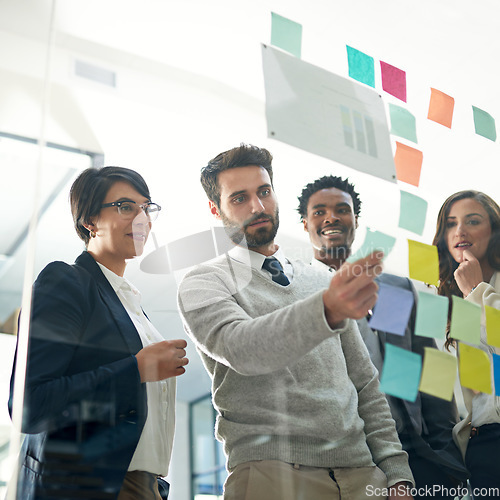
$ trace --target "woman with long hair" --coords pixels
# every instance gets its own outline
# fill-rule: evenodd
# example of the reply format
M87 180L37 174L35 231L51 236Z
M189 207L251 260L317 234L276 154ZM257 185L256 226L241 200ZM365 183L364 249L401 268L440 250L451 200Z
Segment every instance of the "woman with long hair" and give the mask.
M481 306L483 310L480 347L492 360L492 354L500 354L500 349L487 343L484 315L484 305L500 309L500 207L491 197L478 191L466 190L451 195L443 204L438 215L436 232L433 243L438 248L440 281L438 293L450 298L454 295ZM481 488L499 488L494 495L496 499L500 494L500 397L495 396L494 388L492 394L482 393L463 387L464 400L469 415L454 428L454 437L464 456L466 465L472 475L470 481L475 498L492 497L487 495L481 495ZM448 350L452 346L456 347L456 341L450 337L449 328L445 345Z
M73 265L54 261L43 269L34 284L30 326L22 428L27 435L22 447L17 482L17 498L24 500L47 498L80 499L161 500L160 489L166 489L167 483L157 482L158 476L167 476L174 430L175 377L185 372L185 339L165 341L142 311L139 291L123 276L128 260L142 254L153 221L160 211L160 206L152 202L145 180L136 171L118 167L107 167L100 169L90 168L82 172L72 185L70 196L72 214L77 234L84 241L86 248ZM11 410L14 391L24 389L16 384L14 368L9 403Z

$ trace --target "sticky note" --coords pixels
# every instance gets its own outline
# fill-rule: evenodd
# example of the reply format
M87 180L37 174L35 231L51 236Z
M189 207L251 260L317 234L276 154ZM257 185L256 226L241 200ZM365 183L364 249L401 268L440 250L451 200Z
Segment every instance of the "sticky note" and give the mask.
M500 356L494 353L492 354L493 360L494 384L495 388L495 394L496 396L500 396Z
M409 253L409 277L428 284L438 285L439 275L439 265L437 247L433 245L429 245L409 239L408 241Z
M435 348L425 347L425 351L422 371L422 375L419 388L420 391L446 400L451 401L453 397L455 384L457 373L457 360L455 356L449 353L443 352Z
M475 129L476 134L480 135L493 141L497 140L496 139L496 131L495 120L490 114L483 110L472 105Z
M386 348L383 368L380 383L380 390L390 395L414 402L417 397L422 366L421 357L419 354L400 348L391 344L386 344Z
M394 159L395 163L397 179L412 185L418 186L419 182L423 159L423 153L416 149L396 141L396 151Z
M349 71L349 76L358 81L374 88L375 84L374 59L366 54L358 50L346 45Z
M454 107L454 98L436 89L431 88L431 95L429 105L428 115L427 118L443 125L451 129Z
M491 368L490 361L487 354L482 350L463 343L459 343L459 368L460 382L462 386L485 393L491 394Z
M417 144L416 124L416 120L413 114L406 109L396 105L389 103L389 109L391 125L390 133L409 140Z
M422 235L424 229L428 205L427 201L413 194L401 190L400 195L400 210L399 227L406 229L420 235Z
M485 305L486 327L487 339L487 343L491 346L500 347L500 310L487 305Z
M383 90L403 101L406 102L406 72L380 60L382 83Z
M302 25L272 12L271 14L272 18L271 44L284 50L299 58L301 57Z
M455 339L464 341L479 345L481 332L480 328L481 316L481 307L477 304L465 300L456 296L452 296L452 310L450 332L450 336Z
M364 242L360 248L352 255L347 259L349 262L353 262L368 255L373 251L380 250L384 252L384 259L388 256L392 249L396 241L396 238L381 232L367 228Z
M377 302L373 310L373 314L369 321L370 328L403 336L410 316L414 301L413 293L411 291L381 283L379 286Z
M449 299L446 297L424 292L418 292L418 297L416 318L414 334L416 335L444 340L446 337L446 329L448 317Z

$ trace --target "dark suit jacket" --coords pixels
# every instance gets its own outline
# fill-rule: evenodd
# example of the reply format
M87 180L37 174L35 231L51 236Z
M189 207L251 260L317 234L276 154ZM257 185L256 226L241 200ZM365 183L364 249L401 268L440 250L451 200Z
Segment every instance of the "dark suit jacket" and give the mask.
M142 431L147 415L146 385L141 384L135 355L142 347L141 340L132 322L113 289L90 254L83 252L72 266L58 261L50 264L40 273L34 285L22 430L27 434L21 451L17 498L24 500L43 498L116 498ZM11 380L11 397L8 404L11 409L13 380Z
M435 466L440 467L444 474L451 476L460 481L466 481L468 474L460 454L452 439L452 430L459 418L457 408L454 400L450 402L419 391L415 403L388 395L386 396L395 419L398 433L404 449L410 454L410 461L413 454L430 462ZM415 335L414 332L416 313L415 303L404 336L378 331L378 339L380 351L383 358L385 351L385 344L389 343L419 354L423 356L425 347L437 347L434 339ZM412 291L415 296L415 291L409 279L389 274L383 274L376 280L380 283ZM363 319L358 321L362 337L366 335L367 322ZM367 343L371 356L373 357L370 347Z

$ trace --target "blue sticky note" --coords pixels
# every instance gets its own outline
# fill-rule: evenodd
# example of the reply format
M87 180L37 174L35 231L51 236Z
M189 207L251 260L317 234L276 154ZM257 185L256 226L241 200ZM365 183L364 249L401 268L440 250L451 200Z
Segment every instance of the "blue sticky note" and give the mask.
M483 110L472 105L475 129L476 134L480 135L493 141L495 141L497 136L496 131L495 120L490 114Z
M400 210L399 227L406 229L420 235L422 235L424 229L428 205L427 201L411 193L400 191Z
M446 329L448 317L449 299L446 297L424 292L418 292L418 298L416 319L415 328L415 335L445 340L446 336Z
M392 249L396 241L396 238L381 232L367 228L365 239L361 247L352 255L347 259L349 262L353 262L368 255L373 251L380 250L384 252L384 258L388 256Z
M494 354L493 352L492 357L493 355L493 360L494 378L495 394L496 396L500 396L500 355Z
M302 25L272 12L271 44L284 50L299 58L301 57Z
M366 54L358 50L346 45L347 51L349 71L349 76L354 79L374 88L375 86L375 82L374 59Z
M403 336L405 333L405 329L408 323L414 301L413 293L411 291L381 283L379 287L377 302L373 310L373 314L369 321L370 328Z
M405 108L389 103L389 108L391 125L391 129L390 133L409 140L417 144L416 123L415 116Z
M380 390L384 393L410 401L414 402L417 396L419 387L422 368L422 359L421 355L412 352L387 343L386 346L384 362L380 383Z

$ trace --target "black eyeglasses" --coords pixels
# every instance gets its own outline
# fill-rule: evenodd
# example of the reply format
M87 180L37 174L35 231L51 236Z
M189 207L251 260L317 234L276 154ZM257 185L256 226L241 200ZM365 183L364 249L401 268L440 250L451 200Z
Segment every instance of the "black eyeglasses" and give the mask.
M102 203L101 208L113 207L116 206L119 214L124 218L129 219L133 219L140 213L139 210L142 209L150 221L152 222L157 219L159 213L162 207L155 203L149 202L142 204L138 204L134 201L130 200L121 201L103 204Z

